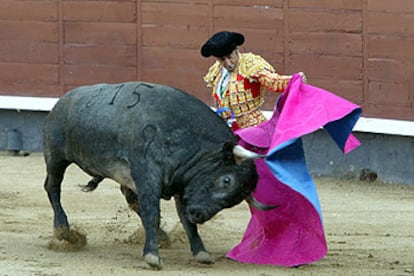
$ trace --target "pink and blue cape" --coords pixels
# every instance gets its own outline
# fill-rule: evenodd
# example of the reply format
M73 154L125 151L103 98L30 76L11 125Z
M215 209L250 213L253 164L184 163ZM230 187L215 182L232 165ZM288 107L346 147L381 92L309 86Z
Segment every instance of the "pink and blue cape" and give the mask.
M290 267L314 262L324 257L327 252L327 244L324 229L321 209L315 184L307 169L301 137L324 128L342 151L347 153L359 146L359 142L352 134L352 130L361 114L361 108L354 104L323 89L302 83L300 76L295 73L286 90L279 99L275 107L272 118L268 121L256 127L241 129L235 132L240 139L239 144L259 153L266 154L265 158L256 160L256 164L259 178L254 196L262 203L272 205L278 205L278 208L266 211L250 208L251 218L241 242L227 253L227 257L240 262L286 266Z

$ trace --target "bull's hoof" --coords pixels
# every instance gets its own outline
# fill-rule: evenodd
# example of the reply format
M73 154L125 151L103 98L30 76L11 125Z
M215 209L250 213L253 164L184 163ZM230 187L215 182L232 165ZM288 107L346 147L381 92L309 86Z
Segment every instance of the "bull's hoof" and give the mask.
M65 226L61 226L61 227L54 228L54 236L57 240L61 241L64 240L69 241L70 237L70 231L69 227Z
M200 251L199 253L194 256L195 260L200 263L207 264L213 264L214 262L214 260L208 252L204 251Z
M87 243L87 239L85 234L81 233L78 231L73 229L69 229L69 227L58 227L60 228L55 228L54 232L54 236L57 240L61 241L63 240L75 246L80 248L85 247Z
M87 244L87 239L85 234L81 233L78 231L71 229L70 232L69 238L67 241L73 245L78 246L76 247L82 248L86 246Z
M149 253L144 256L144 260L152 269L161 270L162 268L162 266L161 261L159 256L154 255L150 253Z
M87 240L86 235L81 233L78 231L71 229L67 227L60 227L55 229L53 238L49 241L48 245L48 249L56 251L79 251L87 245Z

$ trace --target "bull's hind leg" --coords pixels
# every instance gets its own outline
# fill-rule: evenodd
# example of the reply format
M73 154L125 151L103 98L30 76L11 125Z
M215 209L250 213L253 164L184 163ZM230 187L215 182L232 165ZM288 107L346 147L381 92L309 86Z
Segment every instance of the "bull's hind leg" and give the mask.
M47 176L44 185L44 187L47 192L50 203L53 209L54 215L54 225L55 237L59 240L65 240L73 244L77 243L78 247L82 242L83 245L86 244L86 237L84 241L84 239L80 238L78 234L70 231L70 227L68 221L67 216L62 206L61 201L61 186L66 168L71 164L67 160L55 161L49 160L46 161L47 171Z
M138 198L135 192L128 188L123 186L121 186L121 190L126 199L128 204L130 208L134 211L140 216L141 216L138 203ZM157 234L159 246L162 248L166 248L170 247L171 243L171 241L166 232L160 227L159 226Z
M144 261L151 267L157 269L161 269L162 267L161 260L159 255L158 232L160 220L160 206L161 190L159 186L162 181L156 179L160 174L153 169L147 169L151 167L146 160L141 160L141 163L131 164L131 177L137 191L136 200L140 217L145 230L145 244L143 250Z
M59 240L64 240L68 242L72 246L78 249L83 247L87 244L86 236L74 230L71 230L68 221L67 216L62 206L61 201L61 184L63 180L64 174L66 169L70 163L65 160L57 162L51 162L50 159L46 161L47 171L47 176L44 185L44 187L47 192L49 200L54 212L54 237Z
M64 239L69 241L69 224L64 210L61 204L61 184L63 180L64 174L66 169L69 164L67 161L53 162L49 160L46 162L47 168L47 176L44 184L44 188L46 191L51 205L53 209L54 215L54 226L56 237L60 240Z

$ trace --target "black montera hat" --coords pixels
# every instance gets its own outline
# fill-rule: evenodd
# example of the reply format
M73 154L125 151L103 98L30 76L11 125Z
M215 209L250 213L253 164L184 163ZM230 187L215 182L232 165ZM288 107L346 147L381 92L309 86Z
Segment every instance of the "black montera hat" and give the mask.
M215 34L202 46L201 51L202 56L206 57L213 56L218 57L222 57L228 55L238 46L242 45L244 42L244 37L242 34L233 32L223 31Z

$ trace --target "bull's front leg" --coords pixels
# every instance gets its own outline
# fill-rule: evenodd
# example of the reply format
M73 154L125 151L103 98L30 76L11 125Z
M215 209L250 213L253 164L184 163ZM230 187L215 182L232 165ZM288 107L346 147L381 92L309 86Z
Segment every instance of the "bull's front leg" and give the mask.
M189 221L185 214L184 207L182 203L181 197L177 195L174 197L177 211L178 215L183 226L189 241L191 250L194 257L196 261L206 264L210 264L215 263L213 259L207 250L206 250L204 245L198 232L197 225Z

